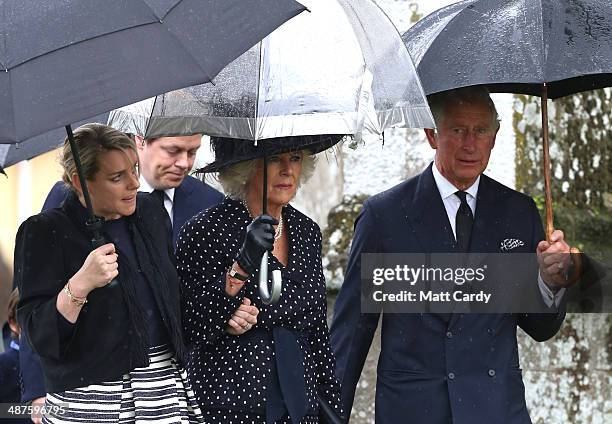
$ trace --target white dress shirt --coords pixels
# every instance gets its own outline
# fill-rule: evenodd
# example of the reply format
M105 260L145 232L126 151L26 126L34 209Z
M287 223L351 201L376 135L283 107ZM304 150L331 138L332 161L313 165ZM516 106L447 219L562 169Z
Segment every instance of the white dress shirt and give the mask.
M456 215L461 203L460 198L454 194L459 190L441 174L434 162L432 168L433 176L445 208L455 239L456 241ZM561 289L555 294L542 279L540 274L538 274L538 285L544 301L547 306L551 307L553 303L558 307L565 291L565 287ZM464 191L467 193L466 200L472 211L473 216L476 217L476 202L478 189L480 180L480 176L478 176L475 182Z
M164 198L164 206L170 218L171 223L173 224L173 200L175 192L175 188L172 188L164 190L165 195ZM153 192L155 190L144 178L141 173L140 180L140 186L139 191L149 193Z
M454 194L459 190L442 175L434 164L432 167L433 174L435 182L442 199L455 239L456 241L456 215L462 201ZM471 210L474 217L476 213L476 199L480 180L480 176L478 176L475 182L468 188L464 191L467 193L466 200Z

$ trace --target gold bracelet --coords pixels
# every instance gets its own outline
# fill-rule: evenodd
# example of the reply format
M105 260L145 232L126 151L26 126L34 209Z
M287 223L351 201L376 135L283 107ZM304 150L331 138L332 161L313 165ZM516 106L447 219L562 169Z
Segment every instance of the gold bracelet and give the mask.
M74 295L71 290L69 283L70 282L67 282L63 290L65 293L69 298L71 302L72 303L79 307L84 306L87 302L87 298L80 298Z

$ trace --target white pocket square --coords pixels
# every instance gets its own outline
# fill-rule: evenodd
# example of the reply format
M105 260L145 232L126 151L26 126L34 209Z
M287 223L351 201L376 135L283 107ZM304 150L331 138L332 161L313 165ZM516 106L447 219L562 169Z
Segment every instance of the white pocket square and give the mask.
M500 250L505 251L509 251L518 247L526 245L523 241L518 239L509 238L501 241L500 246Z

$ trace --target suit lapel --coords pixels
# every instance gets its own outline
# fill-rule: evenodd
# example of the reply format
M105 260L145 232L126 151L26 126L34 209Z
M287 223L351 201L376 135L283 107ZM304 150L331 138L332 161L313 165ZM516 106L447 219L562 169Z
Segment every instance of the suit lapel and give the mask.
M417 239L420 249L414 253L435 253L452 252L455 248L455 241L445 208L433 177L432 168L433 164L431 164L420 176L412 199L405 198L402 203L413 232ZM431 313L435 316L440 318L444 323L448 322L448 314Z
M499 213L496 213L496 209L499 203L499 201L494 190L492 190L490 179L482 174L477 196L476 210L470 243L470 252L484 252L489 253L498 251L499 247L497 244L500 238L498 233L501 229Z
M189 200L192 189L187 183L187 176L185 179L175 190L173 202L173 227L172 231L173 237L173 245L175 245L177 240L179 231L186 221L190 219L194 214L189 206Z
M420 175L412 202L406 198L402 201L402 205L419 243L421 249L420 253L451 252L454 250L455 242L451 227L441 197L434 180L431 165Z

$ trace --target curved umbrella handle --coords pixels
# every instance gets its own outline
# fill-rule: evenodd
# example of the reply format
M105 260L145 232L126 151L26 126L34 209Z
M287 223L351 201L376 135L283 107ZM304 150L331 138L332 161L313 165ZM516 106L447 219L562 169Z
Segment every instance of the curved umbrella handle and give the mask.
M262 257L259 273L259 292L263 303L267 305L276 303L280 297L282 286L281 270L274 270L272 273L272 289L271 294L268 287L268 251L265 251Z

